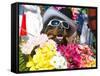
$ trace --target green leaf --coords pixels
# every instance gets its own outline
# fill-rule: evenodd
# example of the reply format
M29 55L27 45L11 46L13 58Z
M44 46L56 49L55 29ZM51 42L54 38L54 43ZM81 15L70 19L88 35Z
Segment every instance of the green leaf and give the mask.
M26 61L24 56L26 56L22 54L21 50L19 50L19 70L20 72L23 71L21 72L25 71L29 71L29 68L26 67Z

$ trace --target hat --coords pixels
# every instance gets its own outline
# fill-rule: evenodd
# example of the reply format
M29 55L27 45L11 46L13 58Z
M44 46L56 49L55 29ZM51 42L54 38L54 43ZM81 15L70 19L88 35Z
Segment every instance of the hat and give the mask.
M64 15L65 11L62 10L66 8L64 8L62 9L58 11L58 10L53 7L49 7L46 11L43 16L43 22L44 26L42 32L45 31L45 27L49 26L47 25L51 18L56 17L62 19L68 23L69 24L72 31L70 32L74 32L72 33L76 32L76 24L70 17L69 19L69 15L68 17L66 13L66 16L65 13ZM67 10L66 12L67 13Z

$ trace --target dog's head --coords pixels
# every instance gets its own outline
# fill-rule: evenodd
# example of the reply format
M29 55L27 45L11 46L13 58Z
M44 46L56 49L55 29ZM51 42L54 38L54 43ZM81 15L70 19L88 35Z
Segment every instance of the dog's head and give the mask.
M48 36L50 38L54 40L59 44L59 43L62 44L66 44L68 40L66 39L72 36L76 31L76 26L73 20L72 20L67 16L57 10L52 7L50 7L44 14L43 18L44 26L43 25L42 33L46 33ZM63 10L62 11L62 12L66 12L67 14L67 15L71 16L72 13L70 12L72 11L66 8Z

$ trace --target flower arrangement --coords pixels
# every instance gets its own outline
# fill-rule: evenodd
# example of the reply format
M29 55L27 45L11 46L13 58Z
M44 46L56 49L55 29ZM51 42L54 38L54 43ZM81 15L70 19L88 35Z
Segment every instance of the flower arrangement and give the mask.
M29 67L30 69L30 71L37 70L49 70L58 68L62 68L63 67L64 68L68 66L65 66L66 63L63 57L57 54L56 45L56 43L52 40L50 39L48 40L44 43L40 45L40 47L35 50L35 54L36 53L32 58L30 57L29 56L29 61L27 62L26 67Z
M22 49L21 48L22 53L29 56L28 61L27 63L26 61L26 67L29 68L30 71L46 70L61 69L69 69L80 68L95 67L96 65L95 55L91 49L90 49L88 45L84 44L76 44L72 43L65 45L61 45L55 44L57 43L53 40L48 38L46 34L42 34L40 35L29 39L26 44L25 43ZM32 51L36 52L35 53L35 54L31 56ZM35 48L36 47L34 46L38 46L35 50L31 50ZM29 48L26 47L31 47Z

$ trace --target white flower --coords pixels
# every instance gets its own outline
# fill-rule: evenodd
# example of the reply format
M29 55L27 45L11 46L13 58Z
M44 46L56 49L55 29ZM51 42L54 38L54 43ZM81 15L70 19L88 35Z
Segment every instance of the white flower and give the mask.
M67 67L67 63L64 57L60 55L60 53L57 54L57 55L52 58L50 62L52 66L53 65L56 69L66 69Z
M33 49L33 47L35 47L34 41L34 37L30 36L29 37L28 41L24 42L26 43L21 43L20 47L23 54L30 54Z
M48 40L48 38L46 34L42 34L38 36L37 39L38 44L40 45L44 43Z
M47 47L52 47L52 49L56 49L57 47L57 45L55 41L51 39L46 39L46 37L44 37L44 41L43 39L40 45L40 47L49 46Z
M42 35L34 36L35 37L29 36L29 37L28 41L25 43L21 45L20 45L22 53L25 54L31 54L32 51L34 47L45 43L48 39L47 35L45 34L40 34Z
M49 38L48 43L54 45L52 46L57 46L56 42L54 40L50 39Z

